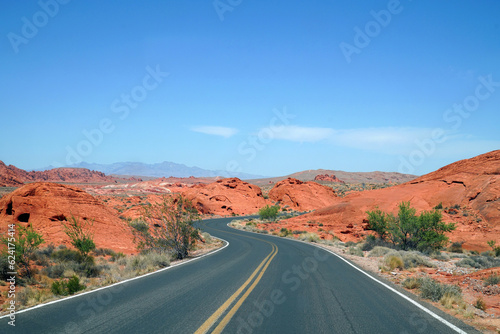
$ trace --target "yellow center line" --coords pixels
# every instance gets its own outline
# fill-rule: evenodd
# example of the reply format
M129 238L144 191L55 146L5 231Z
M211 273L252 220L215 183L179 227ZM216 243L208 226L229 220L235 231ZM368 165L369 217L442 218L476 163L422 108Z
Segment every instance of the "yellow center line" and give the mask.
M250 283L267 261L269 261L259 276L257 283L260 278L272 259L277 253L277 247L273 243L272 246L273 248L271 252L259 265L252 274L240 288L204 322L198 329L195 333L196 334L206 333L209 329L218 319L229 307L233 302ZM254 283L251 288L252 289L256 284ZM272 258L269 260L270 256ZM226 316L224 319L228 318Z
M248 296L259 282L271 262L278 252L277 245L275 251L264 267L257 278L254 282L245 293L238 301L217 326L212 333L218 334L222 332L222 331L229 322L236 312L240 307Z

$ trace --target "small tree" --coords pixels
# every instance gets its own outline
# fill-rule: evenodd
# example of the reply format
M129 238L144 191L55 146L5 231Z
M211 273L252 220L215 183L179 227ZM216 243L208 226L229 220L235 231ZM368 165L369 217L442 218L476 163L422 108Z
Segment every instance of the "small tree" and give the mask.
M278 205L272 206L266 205L259 210L259 215L261 219L266 220L272 220L272 221L276 220L280 208Z
M143 221L135 221L130 224L139 249L148 250L153 250L161 252L173 250L177 259L182 259L188 256L188 252L192 249L195 244L196 240L201 240L199 232L193 225L199 220L199 215L197 211L189 200L186 199L181 195L173 197L164 197L161 203L154 204L150 204L144 207Z
M410 206L410 202L403 202L399 204L399 211L397 216L384 213L379 210L367 212L368 215L370 228L374 230L382 238L386 238L398 247L404 250L413 249L426 250L431 249L433 250L442 248L449 239L443 233L453 231L456 226L452 223L447 224L443 222L441 212L434 210L429 212L425 211L418 216L416 214L416 210Z
M96 246L93 240L93 233L84 231L94 224L87 222L84 224L80 223L79 219L72 215L67 225L63 223L65 234L71 239L71 243L78 251L82 257L83 262L89 258L89 253L96 248Z
M16 229L18 233L17 238L13 238L1 237L0 241L7 246L9 243L14 245L14 250L11 248L7 248L6 252L9 252L4 256L14 255L16 263L20 266L22 273L31 278L31 267L30 262L32 259L35 252L44 241L42 235L36 232L31 225L24 227L21 225L16 225Z

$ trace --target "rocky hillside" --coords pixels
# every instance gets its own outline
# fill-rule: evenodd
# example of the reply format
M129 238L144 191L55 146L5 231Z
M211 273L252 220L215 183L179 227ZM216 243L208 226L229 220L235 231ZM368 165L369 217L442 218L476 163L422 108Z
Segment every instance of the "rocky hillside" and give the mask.
M500 149L469 159L456 162L407 183L387 188L353 193L343 198L336 198L334 204L311 213L291 220L292 221L315 221L323 223L326 229L330 229L341 238L349 239L348 236L354 236L359 239L368 233L366 229L366 211L378 208L384 211L397 212L398 203L408 201L419 211L432 209L441 203L444 208L443 215L445 221L457 223L457 229L449 235L451 240L465 242L464 247L476 249L487 249L486 240L500 240Z
M29 182L62 182L83 183L106 182L114 182L116 179L101 172L88 170L83 168L59 168L43 171L32 171L28 172L11 165L7 166L0 160L0 187L17 187Z

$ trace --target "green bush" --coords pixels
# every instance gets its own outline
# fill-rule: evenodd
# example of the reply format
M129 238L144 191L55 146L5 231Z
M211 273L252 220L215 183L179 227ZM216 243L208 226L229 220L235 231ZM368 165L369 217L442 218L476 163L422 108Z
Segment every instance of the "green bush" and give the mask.
M442 202L441 201L440 203L433 208L436 210L444 209L443 208Z
M262 220L270 220L275 221L277 217L280 207L276 205L275 206L271 206L267 205L265 206L259 210L259 215Z
M492 248L492 252L493 251L495 256L500 256L500 246L496 246L496 241L492 240L488 241L487 240L487 244Z
M9 255L15 256L16 263L23 275L26 275L29 279L32 275L31 262L35 253L39 247L44 241L42 235L36 232L30 224L27 228L21 225L16 225L15 229L17 232L17 238L4 236L0 237L0 243L4 244L6 248L3 252ZM7 245L12 244L14 245L14 249L9 249Z
M51 278L59 278L63 277L63 275L66 269L67 269L67 265L61 264L56 264L51 266L43 268L42 272L46 275Z
M361 247L361 250L366 251L370 251L374 248L378 246L386 247L390 247L393 245L392 244L382 239L378 238L373 235L368 235L365 240Z
M55 295L61 295L63 296L72 295L77 292L85 289L85 286L81 284L79 279L78 276L74 275L66 282L63 280L55 281L52 283L51 290Z
M91 232L85 231L91 227L93 223L86 221L86 223L81 223L78 218L71 215L70 219L67 225L63 223L65 234L71 239L71 243L80 253L83 258L87 258L89 253L96 248L96 246L93 240L93 235Z
M416 210L410 206L410 202L403 202L399 204L399 211L397 216L385 213L380 210L370 211L367 212L370 229L374 230L378 234L381 239L388 240L399 248L405 250L415 249L420 250L434 250L442 248L446 243L448 239L443 233L453 231L456 226L452 223L449 224L442 222L442 215L440 211L436 210L428 212L424 210L420 215L416 216Z

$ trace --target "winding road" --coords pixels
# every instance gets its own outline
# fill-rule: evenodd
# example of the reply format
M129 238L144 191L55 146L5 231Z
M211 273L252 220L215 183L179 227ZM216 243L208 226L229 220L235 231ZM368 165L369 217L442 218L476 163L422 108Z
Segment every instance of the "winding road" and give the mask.
M226 226L233 218L205 220L201 224L202 230L230 242L225 248L202 258L136 279L16 314L16 327L9 326L5 317L1 318L0 333L7 333L233 333L478 333L474 329L430 306L422 307L404 292L400 292L389 284L378 281L337 256L311 245L286 239L234 230Z

